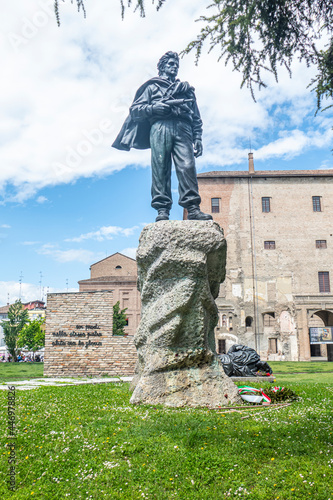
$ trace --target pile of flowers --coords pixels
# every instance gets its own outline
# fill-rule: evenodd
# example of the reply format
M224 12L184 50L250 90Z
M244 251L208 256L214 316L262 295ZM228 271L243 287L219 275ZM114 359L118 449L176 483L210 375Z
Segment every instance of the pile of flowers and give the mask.
M283 387L279 386L262 388L259 389L247 386L241 386L238 388L240 396L261 396L262 398L261 402L266 404L297 400L298 398L296 393L290 389Z
M261 401L269 404L271 402L271 398L267 395L264 393L263 389L259 389L247 386L240 386L238 390L239 390L239 394L242 396L261 396Z
M268 395L270 398L272 403L275 403L287 401L293 401L298 399L298 397L296 393L290 389L285 387L277 386L273 387L269 387L265 389L265 391Z

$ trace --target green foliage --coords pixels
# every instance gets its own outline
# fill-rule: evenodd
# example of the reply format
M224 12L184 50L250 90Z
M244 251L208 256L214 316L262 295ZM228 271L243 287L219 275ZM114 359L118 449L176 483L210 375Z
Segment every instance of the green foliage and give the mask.
M121 13L121 17L124 18L125 12L126 7L134 7L134 11L139 11L141 17L145 17L144 0L120 0ZM60 21L59 2L60 0L54 0L54 6L56 18L58 26L60 26ZM75 0L77 5L78 11L82 10L84 14L84 17L86 17L85 0ZM154 5L156 2L156 8L158 11L166 0L151 0ZM74 0L71 0L72 5L74 2ZM62 0L64 2L67 0Z
M333 104L329 104L322 109L322 103L324 99L331 102L333 97L333 38L332 38L329 45L328 49L325 51L322 50L317 53L318 61L318 69L319 71L315 78L311 81L309 85L316 94L317 98L317 113L321 108L323 111L333 106Z
M128 309L126 308L122 310L120 308L120 302L118 301L113 307L113 335L124 335L125 333L124 327L127 325L127 317L125 313Z
M8 314L8 320L3 321L1 324L3 328L4 334L4 340L8 350L12 358L12 361L16 361L17 357L17 343L19 334L25 325L28 321L28 311L24 309L22 304L20 300L10 306Z
M19 347L24 347L35 352L36 351L45 345L45 332L42 327L45 321L44 319L38 319L31 321L23 327L19 335L17 345Z
M59 0L54 0L54 6L55 14L58 26L60 26L60 19L59 4ZM82 9L84 16L85 18L86 16L86 12L84 2L84 0L75 0L76 1L78 12ZM74 0L72 0L71 1L72 5L74 2ZM63 0L61 1L65 2L65 0Z
M278 80L278 68L283 65L291 75L291 64L294 59L303 60L309 66L317 66L319 73L311 83L313 89L317 94L317 105L320 110L322 98L331 98L333 87L332 73L333 69L332 51L333 17L333 3L327 0L215 0L208 6L214 13L210 16L201 16L199 20L206 23L197 38L188 45L184 53L195 51L197 62L200 57L205 41L209 42L211 51L216 46L220 51L220 59L224 59L225 64L232 63L234 69L242 73L242 80L241 87L246 84L254 98L254 87L262 88L267 86L262 77L263 71L270 71ZM328 36L331 41L328 51L317 51L316 42Z
M121 8L121 14L123 19L124 17L126 5L126 3L128 7L134 6L134 11L139 11L141 17L145 17L145 15L144 0L136 0L136 2L133 2L133 0L124 0L120 0ZM156 5L157 10L159 10L162 5L166 0L157 0ZM155 2L155 0L152 0L153 5Z

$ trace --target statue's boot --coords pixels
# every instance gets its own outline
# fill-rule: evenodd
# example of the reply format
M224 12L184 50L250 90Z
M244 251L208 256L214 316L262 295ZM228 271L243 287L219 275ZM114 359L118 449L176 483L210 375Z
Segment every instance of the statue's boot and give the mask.
M210 214L206 214L201 211L199 207L200 206L193 206L188 208L187 209L188 215L188 219L191 220L201 220L203 221L208 220L212 220L213 218Z
M162 208L164 209L158 209L158 215L155 220L155 222L161 221L164 220L169 220L169 210Z

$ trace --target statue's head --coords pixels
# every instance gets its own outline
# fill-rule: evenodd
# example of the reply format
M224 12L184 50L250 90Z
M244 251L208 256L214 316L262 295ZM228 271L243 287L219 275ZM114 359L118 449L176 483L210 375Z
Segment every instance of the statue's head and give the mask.
M164 72L165 66L171 58L177 62L179 68L179 58L178 53L170 51L169 51L163 55L160 59L157 65L158 73L160 77ZM178 73L178 69L177 67L177 71Z

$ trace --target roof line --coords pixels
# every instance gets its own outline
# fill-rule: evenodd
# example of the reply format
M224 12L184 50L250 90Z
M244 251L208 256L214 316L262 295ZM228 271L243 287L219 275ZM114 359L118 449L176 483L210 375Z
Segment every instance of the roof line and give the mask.
M115 252L114 254L110 255L103 259L101 259L101 260L94 263L90 266L90 270L91 268L91 267L104 261L116 255L120 255L124 257L132 260L136 262L136 259L134 259L119 252Z
M223 177L268 177L308 177L315 176L321 177L325 176L329 177L333 177L333 169L327 169L325 170L278 170L256 171L253 173L249 173L249 171L213 171L201 173L198 174L198 178Z

